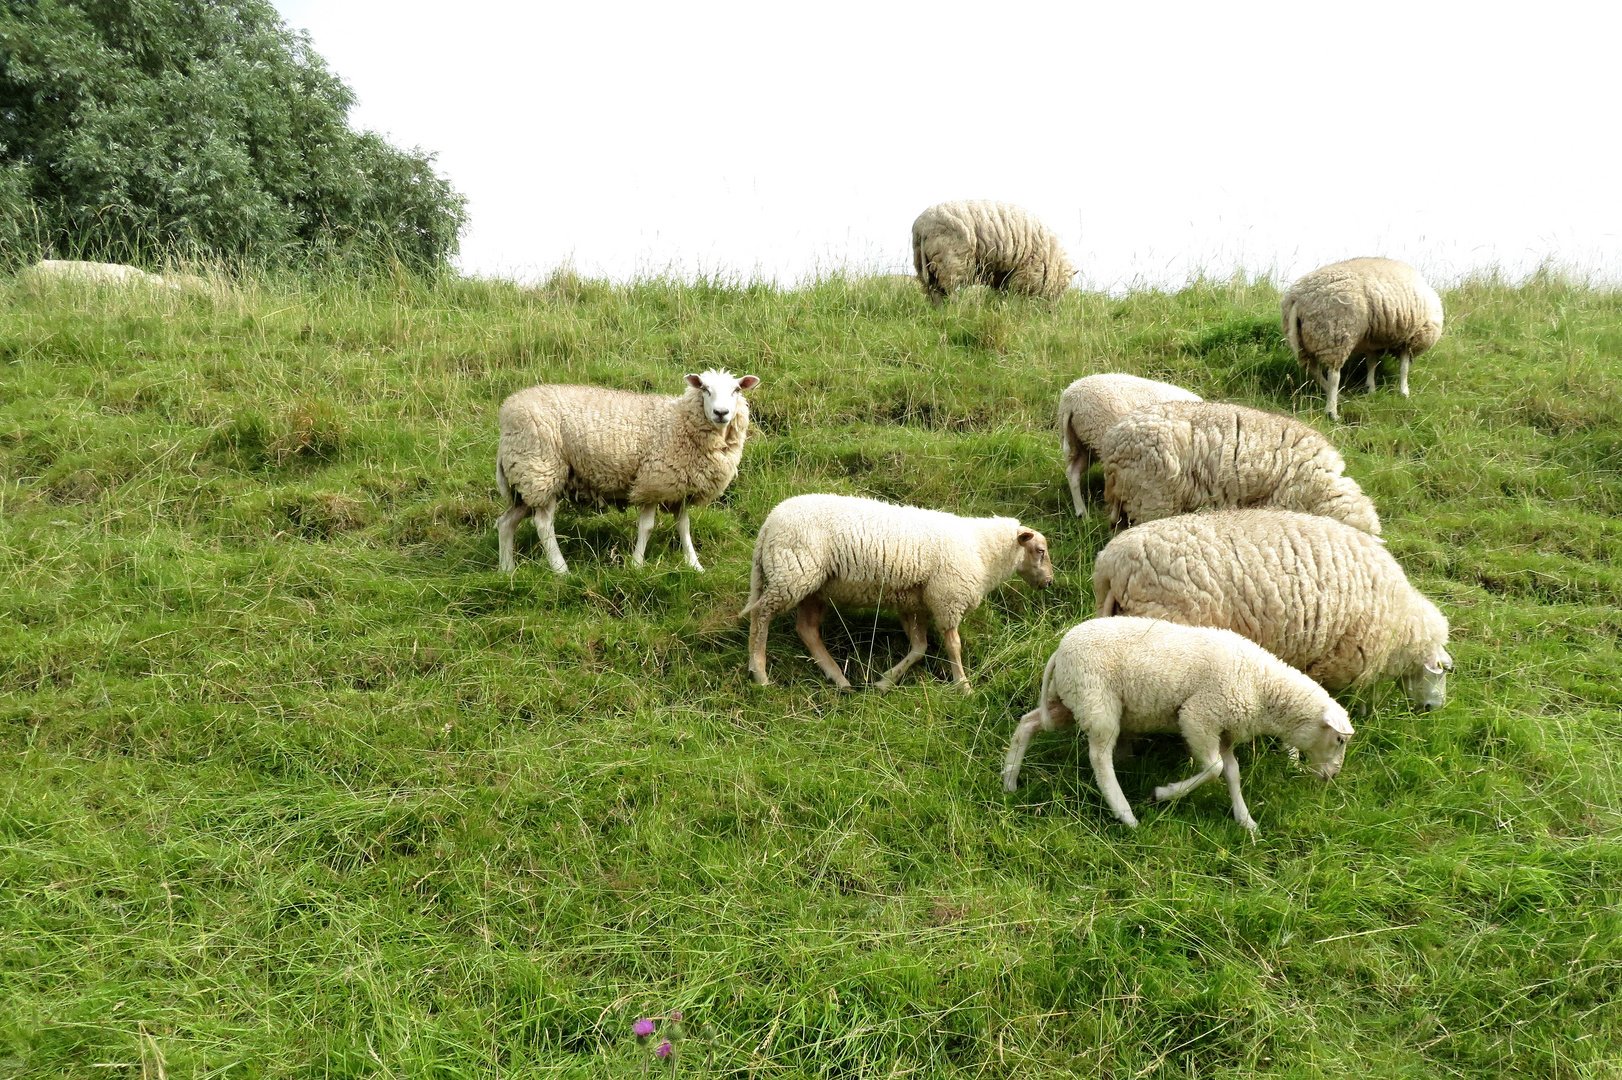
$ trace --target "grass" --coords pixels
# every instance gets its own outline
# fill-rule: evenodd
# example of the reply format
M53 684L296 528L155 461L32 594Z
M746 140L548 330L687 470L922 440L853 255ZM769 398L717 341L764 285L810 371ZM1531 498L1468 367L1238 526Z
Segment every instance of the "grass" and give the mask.
M233 293L188 298L0 289L0 1078L640 1076L632 1020L680 1008L688 1019L677 1074L749 1076L1496 1076L1577 1078L1622 1076L1618 639L1622 637L1622 297L1544 277L1517 286L1481 279L1447 293L1448 335L1414 366L1413 395L1348 393L1332 426L1277 337L1275 288L1239 280L1115 298L1073 292L1057 307L971 294L937 312L903 282L827 279L801 289L653 282L622 287L561 275L533 290L492 282L248 282ZM1188 770L1170 740L1122 768L1123 786L1146 820L1136 833L1112 823L1074 738L1040 737L1014 796L997 784L1005 741L1062 629L1090 614L1090 560L1108 536L1101 516L1070 516L1051 410L1069 379L1105 369L1172 379L1202 394L1299 414L1331 435L1381 509L1393 553L1453 620L1457 671L1445 710L1416 715L1392 688L1351 699L1360 734L1335 785L1300 776L1275 744L1241 753L1260 837L1248 839L1216 784L1165 810L1145 807L1151 788ZM1049 535L1060 579L1040 595L1010 581L965 622L974 697L950 691L935 653L892 694L836 694L778 621L767 689L746 681L743 606L752 532L776 500L807 490L859 493L976 513L1012 513ZM640 570L624 565L636 529L627 511L565 507L558 520L575 576L554 579L526 526L515 579L495 572L494 409L507 392L546 379L675 392L682 373L716 364L762 376L740 479L693 523L706 574L686 572L666 517ZM857 611L829 620L829 648L866 675L905 653L898 623Z

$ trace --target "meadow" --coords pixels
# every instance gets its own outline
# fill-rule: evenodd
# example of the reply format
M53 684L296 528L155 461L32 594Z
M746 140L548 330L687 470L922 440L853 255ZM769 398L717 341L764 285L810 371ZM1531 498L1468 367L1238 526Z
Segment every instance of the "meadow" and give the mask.
M674 1075L754 1077L1622 1077L1622 711L1622 295L1544 275L1519 284L1484 277L1445 291L1447 335L1413 366L1413 394L1347 392L1334 425L1279 339L1276 284L1238 279L1116 297L1074 291L1056 306L972 292L936 311L908 281L832 277L792 289L724 282L608 284L561 273L533 289L491 281L253 279L212 297L0 291L0 1078L644 1076L634 1020L682 1011ZM1456 670L1445 709L1419 714L1389 685L1344 696L1359 731L1337 782L1317 783L1266 740L1240 750L1257 837L1232 822L1220 783L1165 809L1147 806L1152 786L1189 773L1182 747L1166 739L1119 769L1144 825L1134 833L1112 821L1074 737L1039 736L1013 796L997 782L1003 749L1062 630L1091 614L1091 559L1109 536L1103 513L1071 514L1052 411L1070 379L1110 369L1178 382L1206 396L1297 414L1330 436L1381 510L1392 553L1452 620ZM816 670L784 617L771 635L771 688L747 680L744 605L753 531L777 500L808 490L863 494L976 514L1012 514L1049 536L1059 579L1042 593L1010 580L962 628L973 696L951 690L937 646L895 692L839 694ZM557 521L573 575L553 577L526 524L514 578L496 572L495 409L508 392L549 379L676 393L683 373L712 366L761 376L740 476L721 501L692 515L704 574L685 569L667 516L641 569L626 565L636 522L624 509L564 506ZM840 612L824 634L859 686L907 649L894 618Z

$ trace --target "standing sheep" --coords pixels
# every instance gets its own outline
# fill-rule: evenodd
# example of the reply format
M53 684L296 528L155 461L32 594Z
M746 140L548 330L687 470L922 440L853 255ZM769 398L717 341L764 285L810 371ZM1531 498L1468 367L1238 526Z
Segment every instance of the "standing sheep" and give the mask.
M1338 393L1342 368L1352 356L1367 357L1366 388L1372 393L1381 355L1397 355L1400 365L1400 393L1407 397L1410 360L1435 345L1443 331L1443 308L1437 292L1408 264L1384 258L1357 258L1322 267L1300 278L1287 289L1280 302L1284 335L1294 355L1326 392L1328 417L1338 419Z
M1062 446L1067 456L1066 473L1077 517L1083 516L1084 508L1082 480L1091 465L1106 432L1130 412L1147 405L1168 401L1202 401L1198 395L1177 386L1122 373L1093 374L1076 380L1061 393L1058 410Z
M552 569L560 575L568 572L553 526L558 499L566 491L577 499L600 499L631 504L639 509L638 536L632 562L641 566L658 507L677 512L676 528L689 567L703 571L690 537L689 506L705 504L719 496L735 478L748 428L748 405L740 392L758 385L756 376L734 377L725 370L686 375L687 391L676 398L586 386L540 385L514 393L500 407L496 483L510 507L497 522L501 570L514 573L514 535L519 524L533 514Z
M1401 678L1410 697L1421 708L1441 707L1446 699L1446 673L1454 664L1446 649L1449 622L1431 601L1414 589L1389 551L1371 535L1324 517L1272 509L1245 509L1186 515L1137 526L1112 539L1094 561L1093 584L1098 615L1141 615L1189 625L1232 629L1333 690L1380 678Z
M1377 536L1381 528L1375 507L1353 479L1342 475L1346 464L1336 449L1316 430L1293 418L1227 403L1167 402L1134 410L1105 434L1100 450L1105 474L1105 495L1113 524L1137 523L1208 508L1268 506L1327 516Z
M1067 633L1044 669L1038 707L1022 717L1007 752L1002 776L1006 791L1014 792L1024 754L1034 733L1075 725L1089 738L1089 754L1100 789L1117 819L1134 828L1138 824L1113 772L1113 751L1120 735L1180 732L1201 770L1191 778L1155 789L1156 802L1177 798L1224 773L1236 821L1251 832L1257 827L1243 799L1234 745L1264 734L1278 736L1300 751L1327 782L1340 772L1347 739L1354 733L1345 709L1309 678L1244 638L1227 630L1181 626L1159 620L1123 617L1082 622Z
M911 652L876 683L878 689L890 689L927 651L927 620L932 616L944 642L955 682L966 694L971 688L961 659L960 622L992 588L1016 572L1035 588L1046 588L1054 578L1045 538L1011 518L964 518L947 513L831 494L810 494L784 500L772 510L760 528L753 552L750 601L741 613L750 616L750 673L761 685L767 685L766 646L770 618L798 603L797 630L822 671L843 690L851 685L824 646L819 630L827 603L897 610L910 640Z
M912 251L916 274L931 303L938 306L959 287L977 284L1057 301L1069 287L1074 269L1056 236L1030 213L1012 204L981 200L946 202L927 208L912 224Z

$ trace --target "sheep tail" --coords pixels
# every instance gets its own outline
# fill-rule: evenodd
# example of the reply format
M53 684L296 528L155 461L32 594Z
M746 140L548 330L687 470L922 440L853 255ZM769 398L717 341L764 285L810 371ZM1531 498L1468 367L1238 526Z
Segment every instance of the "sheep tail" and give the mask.
M1302 359L1302 349L1300 329L1300 318L1298 305L1292 302L1285 312L1283 321L1284 337L1293 354L1298 359Z
M1045 666L1040 692L1039 707L1042 731L1052 731L1049 713L1049 697L1054 669L1059 656L1059 649L1055 650Z
M511 488L505 475L504 465L501 456L498 450L495 469L495 475L496 485L502 498L510 503L513 501Z

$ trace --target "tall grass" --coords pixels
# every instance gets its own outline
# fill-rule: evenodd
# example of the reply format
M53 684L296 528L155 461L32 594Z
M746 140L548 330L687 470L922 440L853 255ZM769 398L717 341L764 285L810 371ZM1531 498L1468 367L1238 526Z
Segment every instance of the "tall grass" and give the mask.
M906 283L829 278L800 289L653 281L623 287L563 274L532 290L492 281L258 279L196 297L70 290L0 296L0 1077L469 1077L640 1074L631 1021L677 1008L714 1038L678 1059L678 1072L750 1076L1615 1076L1622 1071L1618 642L1622 635L1622 298L1546 276L1521 285L1478 280L1447 293L1448 335L1413 367L1413 395L1348 393L1332 426L1278 338L1274 287L1239 281L1113 298L1076 292L1056 307L972 294L936 312ZM1051 410L1068 380L1108 369L1173 380L1208 396L1297 413L1330 434L1381 509L1393 553L1453 620L1458 672L1445 710L1418 715L1392 690L1351 699L1360 734L1335 785L1308 780L1271 744L1242 755L1259 838L1246 837L1214 787L1147 815L1136 833L1111 822L1076 740L1050 735L1034 744L1018 794L1000 792L997 765L1059 633L1091 612L1089 570L1106 525L1069 515ZM1045 594L1007 584L964 624L974 697L953 692L935 655L892 694L836 694L781 622L772 640L773 688L749 685L740 622L752 532L776 500L818 489L1020 517L1049 535L1060 576ZM641 570L625 565L635 524L624 510L565 506L558 518L574 577L554 579L526 527L515 579L494 571L493 411L505 393L547 379L676 392L682 373L714 365L762 376L740 479L693 523L707 574L686 572L666 519ZM895 620L843 612L827 626L830 649L862 677L895 663L907 646ZM1187 765L1170 740L1120 771L1134 804Z

